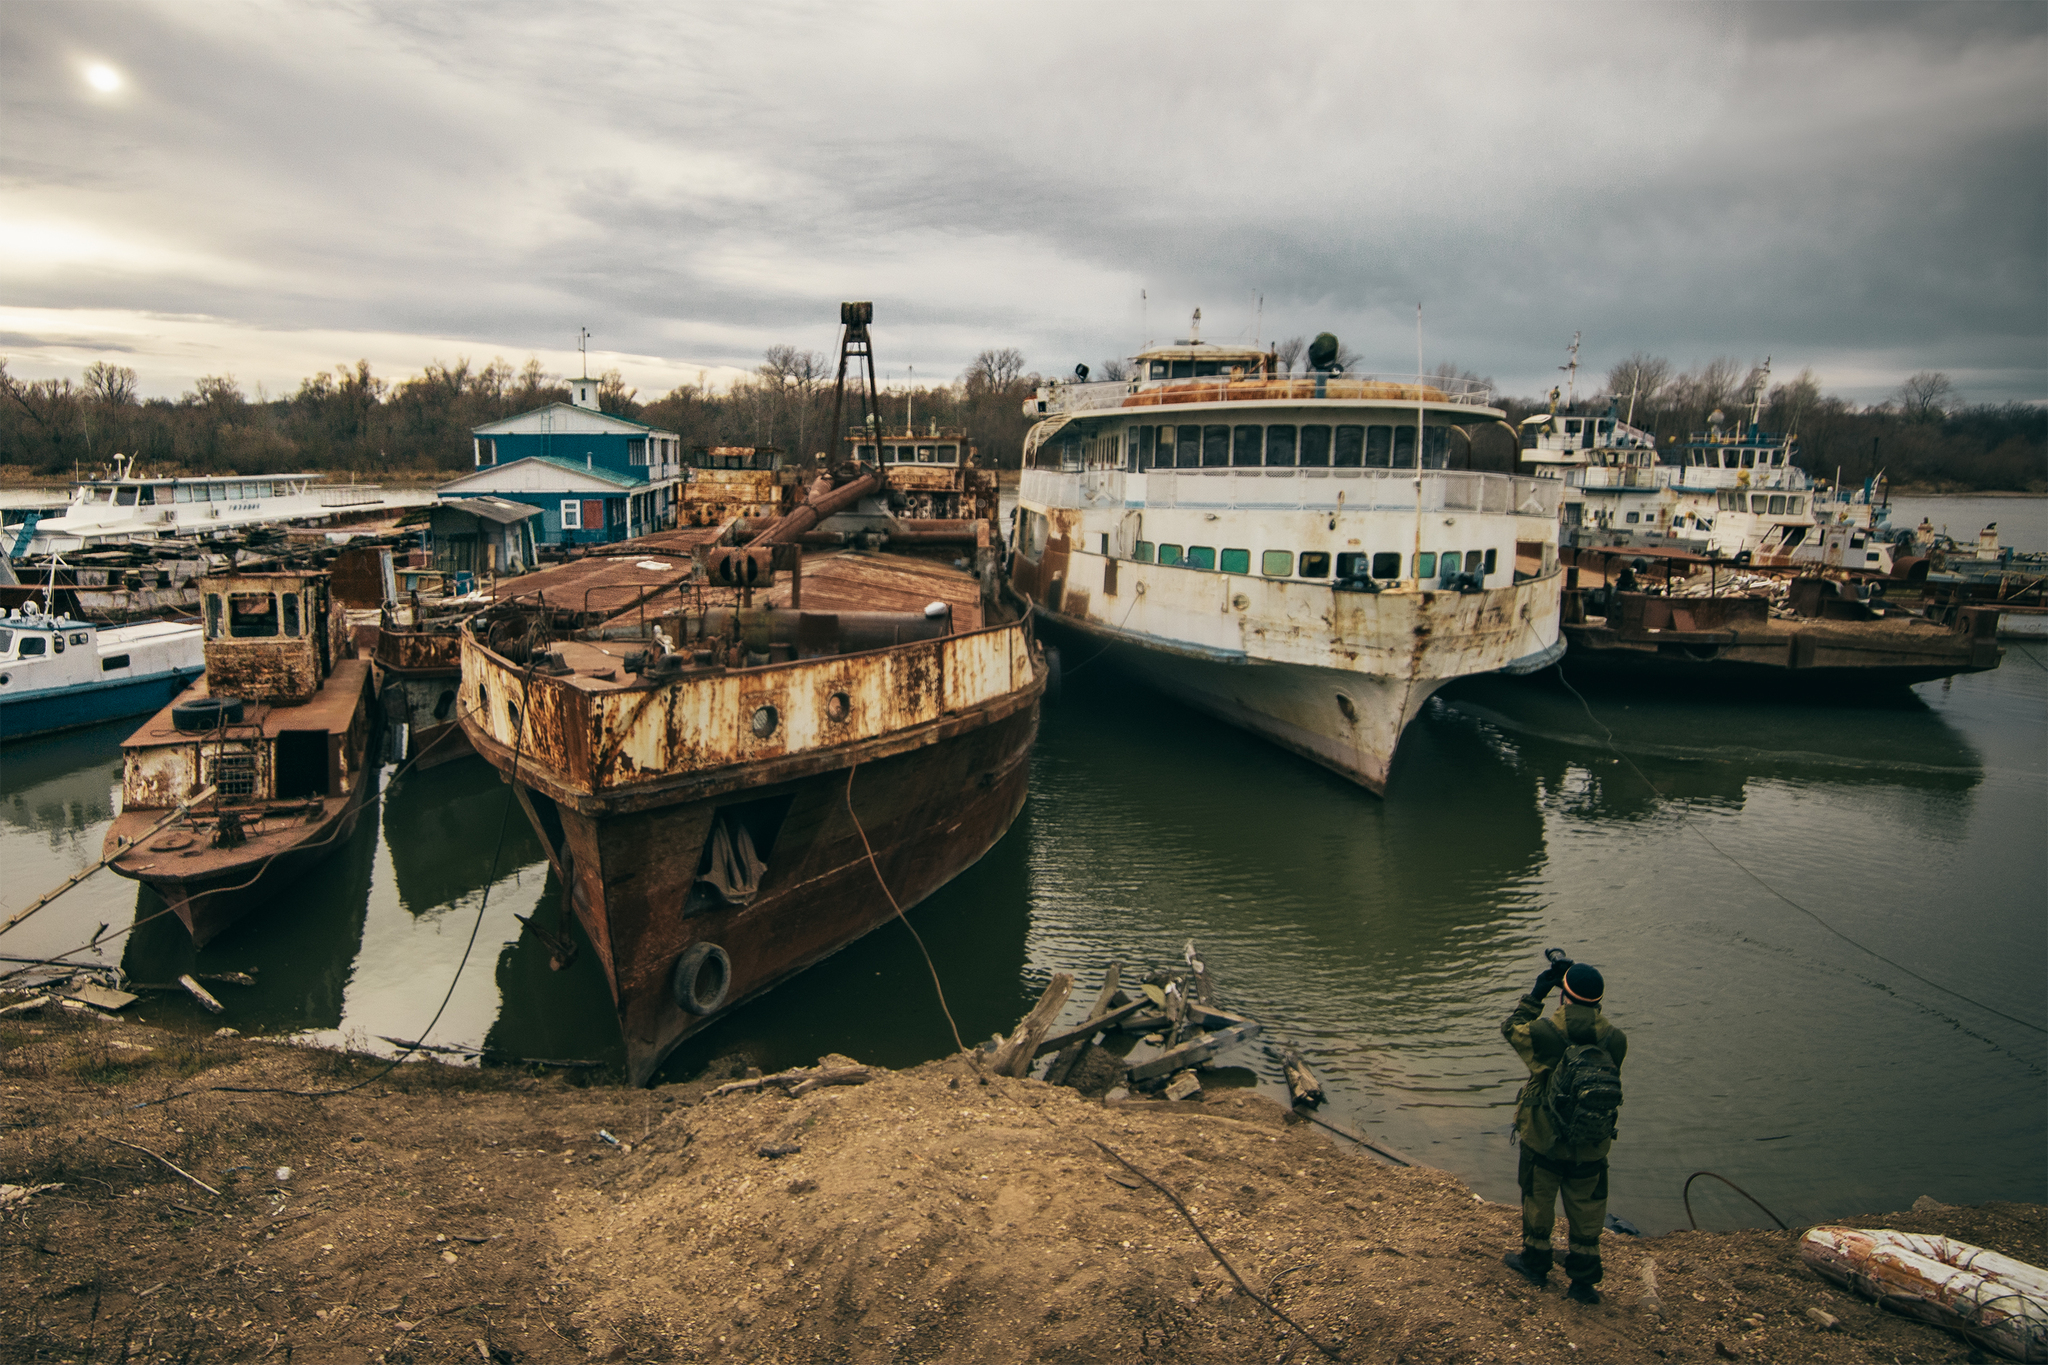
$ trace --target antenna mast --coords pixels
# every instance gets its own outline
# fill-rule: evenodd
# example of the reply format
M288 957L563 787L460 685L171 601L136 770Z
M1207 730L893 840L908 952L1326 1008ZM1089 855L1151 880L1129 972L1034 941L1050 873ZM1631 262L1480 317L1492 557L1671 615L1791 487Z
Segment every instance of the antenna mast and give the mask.
M1581 333L1576 330L1569 348L1569 360L1568 365L1557 367L1568 375L1567 393L1567 406L1573 406L1576 402L1576 374L1580 344Z
M1751 428L1759 428L1761 409L1771 370L1771 359L1768 355L1756 376L1752 392Z
M862 427L874 434L882 419L868 327L873 315L872 302L842 302L841 313L843 325L834 397L833 438L835 442L845 439L846 378L850 362L857 362L865 371L865 388L856 376L856 391L862 406Z
M582 378L587 379L587 342L591 335L585 327L579 327L579 351L582 356Z

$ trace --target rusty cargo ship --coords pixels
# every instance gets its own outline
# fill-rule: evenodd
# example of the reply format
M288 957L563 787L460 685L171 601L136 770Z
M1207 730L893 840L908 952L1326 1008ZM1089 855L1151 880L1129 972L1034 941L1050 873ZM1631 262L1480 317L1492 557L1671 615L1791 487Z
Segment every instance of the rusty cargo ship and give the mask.
M375 783L369 743L374 716L370 704L370 663L347 654L344 614L332 600L325 572L276 572L200 579L206 673L123 743L122 809L105 836L113 870L157 890L201 946L252 910L277 902L283 889L347 842Z
M1310 371L1291 374L1274 352L1191 340L1141 351L1127 380L1047 386L1025 408L1040 419L1027 436L1009 580L1042 609L1046 633L1070 632L1162 691L1383 793L1400 736L1435 690L1463 675L1542 668L1561 655L1557 482L1515 473L1516 437L1481 385L1431 376L1387 378L1343 373L1327 333L1310 352Z
M739 546L735 531L689 550L693 562L665 578L622 558L606 585L550 594L546 572L463 627L459 719L475 748L509 779L606 974L614 998L632 1082L644 1084L677 1043L718 1015L778 984L923 899L981 857L1008 829L1023 802L1047 668L1028 616L985 595L974 575L924 560L854 553L806 556L798 541L820 521L887 486L879 471L814 485L810 500Z

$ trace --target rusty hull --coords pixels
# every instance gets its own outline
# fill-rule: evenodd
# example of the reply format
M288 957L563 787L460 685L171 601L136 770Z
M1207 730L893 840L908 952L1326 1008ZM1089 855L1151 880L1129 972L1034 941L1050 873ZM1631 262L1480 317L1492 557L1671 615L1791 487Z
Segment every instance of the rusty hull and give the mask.
M752 668L696 667L651 683L620 666L626 643L599 638L562 642L523 666L465 631L460 721L479 753L517 782L566 889L564 909L581 920L607 973L635 1083L644 1083L676 1043L723 1011L770 988L877 926L894 914L859 841L864 828L890 892L908 908L978 859L1006 830L1022 805L1047 669L1023 622L893 646ZM702 897L699 874L720 812L758 823L766 870L757 893L742 906ZM710 1017L688 1013L677 1003L669 978L685 948L715 942L731 959L731 988ZM847 812L849 777L860 830Z
M780 517L794 507L795 485L792 475L776 470L698 468L689 471L688 481L681 486L677 515L679 526L716 527L740 517Z

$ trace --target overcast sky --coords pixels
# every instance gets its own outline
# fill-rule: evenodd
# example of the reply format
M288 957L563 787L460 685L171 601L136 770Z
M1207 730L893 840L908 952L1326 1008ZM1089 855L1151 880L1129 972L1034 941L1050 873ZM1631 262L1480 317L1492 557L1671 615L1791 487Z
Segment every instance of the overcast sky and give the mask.
M577 328L590 328L593 369L617 364L645 399L704 374L716 384L778 342L833 352L840 299L873 299L878 362L897 379L952 380L983 347L1014 346L1048 375L1183 335L1197 305L1208 340L1336 332L1372 370L1413 372L1418 299L1426 369L1449 359L1524 395L1546 390L1575 330L1594 374L1636 349L1688 367L1720 355L1773 362L1780 379L1810 366L1830 390L1872 402L1917 369L1947 371L1969 401L2048 398L2048 5L1767 5L795 4L43 3L15 0L0 9L0 351L16 377L73 376L94 358L134 366L146 395L173 395L218 372L278 395L311 371L360 357L396 377L435 361L539 358L573 374Z

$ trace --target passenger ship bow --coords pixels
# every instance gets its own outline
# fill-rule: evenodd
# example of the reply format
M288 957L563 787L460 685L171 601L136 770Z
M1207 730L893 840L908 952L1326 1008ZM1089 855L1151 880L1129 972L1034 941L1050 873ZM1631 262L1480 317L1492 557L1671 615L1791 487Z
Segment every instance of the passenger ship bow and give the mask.
M1042 388L1026 410L1044 418L1027 437L1010 579L1045 610L1044 625L1073 631L1163 691L1383 793L1400 736L1430 696L1452 679L1482 672L1536 670L1561 656L1557 482L1513 474L1518 439L1480 389L1438 379L1390 379L1330 373L1284 376L1272 352L1188 342L1141 352L1132 381Z

